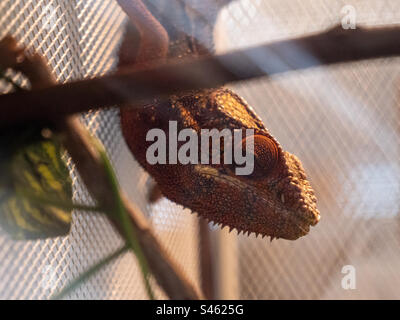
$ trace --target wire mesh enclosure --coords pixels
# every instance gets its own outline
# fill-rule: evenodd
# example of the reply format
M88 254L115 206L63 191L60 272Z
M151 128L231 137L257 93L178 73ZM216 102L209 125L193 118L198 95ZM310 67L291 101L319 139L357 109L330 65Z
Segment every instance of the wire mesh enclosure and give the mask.
M320 299L369 298L400 299L400 224L398 215L400 210L400 59L386 58L292 72L266 79L229 85L251 105L284 148L300 158L317 195L321 221L307 235L295 241L262 239L217 229L212 226L216 298L265 299ZM117 62L117 51L124 32L126 17L114 0L22 0L14 1L2 0L0 4L0 39L9 33L27 46L45 55L58 81L62 82L102 75L113 70ZM123 241L103 215L74 212L71 233L65 237L35 241L14 241L0 230L0 299L47 299L86 269L121 246ZM339 23L343 17L343 6L352 5L357 15L357 26L400 24L400 2L396 0L237 0L220 11L214 32L216 49L220 52L321 31ZM202 273L199 254L200 241L197 216L164 198L151 205L146 200L152 178L138 166L122 139L118 109L87 112L81 117L87 128L103 142L116 170L121 186L146 215L164 246L190 280L200 287ZM73 299L146 299L146 294L134 254L126 253L105 267L67 296ZM91 203L90 196L77 175L72 162L67 159L74 185L74 199L82 203ZM352 265L356 273L356 288L346 290L342 285L345 265ZM157 299L166 297L161 288L156 288ZM0 89L5 94L11 89L1 82Z

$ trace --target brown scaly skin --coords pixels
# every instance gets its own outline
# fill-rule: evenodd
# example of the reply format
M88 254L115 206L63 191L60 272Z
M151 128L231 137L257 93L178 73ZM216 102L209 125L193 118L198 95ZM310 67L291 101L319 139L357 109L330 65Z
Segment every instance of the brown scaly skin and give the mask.
M294 240L308 233L310 225L315 225L319 219L319 213L316 207L316 199L300 162L295 156L283 150L279 144L268 132L264 125L242 98L227 89L221 89L199 91L172 97L168 101L140 108L125 108L121 110L122 127L124 136L131 151L135 157L157 182L163 194L169 199L190 209L205 218L218 224L240 231L265 235L275 238ZM198 134L201 129L241 129L245 128L254 129L255 135L265 136L276 148L278 155L272 162L269 155L263 158L256 153L254 174L248 176L236 176L231 165L183 165L179 164L151 165L146 161L146 150L153 142L146 141L146 133L153 128L160 128L165 132L168 140L168 120L177 120L179 130L192 127ZM270 146L257 143L255 138L255 149Z
M121 107L121 124L124 137L131 151L140 164L145 168L156 181L163 194L171 200L188 208L210 221L249 234L253 232L265 236L294 240L307 234L311 225L315 225L320 217L316 205L316 199L300 162L297 157L283 150L279 144L269 133L261 121L243 99L228 89L220 88L209 90L203 90L170 97L167 101L156 101L152 104L137 108ZM249 176L236 176L233 164L205 165L160 164L150 165L146 159L146 150L154 142L146 141L146 133L153 128L163 129L168 139L169 121L177 121L178 130L192 128L199 134L201 129L254 129L255 165L253 174ZM177 53L188 52L193 56L204 54L194 43L193 37L189 37L171 26L166 28L170 37L169 56L174 58ZM148 63L144 48L138 52L134 65L139 68ZM142 14L150 17L151 13L132 10L130 18L137 28L142 29L142 33L146 33L145 25L138 25L135 15ZM126 37L120 55L129 56L127 43L129 37ZM139 0L130 0L134 3L143 7ZM159 47L152 51L157 54L162 51ZM121 5L129 0L119 0ZM160 55L152 60L164 58ZM216 18L214 11L211 21ZM174 15L179 10L173 8ZM159 28L154 20L152 24ZM186 142L179 142L178 147ZM160 39L166 38L160 35Z

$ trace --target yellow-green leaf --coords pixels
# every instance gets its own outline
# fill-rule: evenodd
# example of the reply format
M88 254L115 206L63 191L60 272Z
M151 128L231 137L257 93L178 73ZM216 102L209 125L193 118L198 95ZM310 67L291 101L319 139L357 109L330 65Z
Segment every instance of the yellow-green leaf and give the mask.
M31 195L39 199L51 199L63 203L71 203L72 193L72 184L67 166L62 159L63 150L57 139L43 139L36 129L21 133L17 132L9 133L0 137L0 227L16 239L35 239L62 236L69 233L71 222L71 210L61 209L43 201L38 201L26 195Z

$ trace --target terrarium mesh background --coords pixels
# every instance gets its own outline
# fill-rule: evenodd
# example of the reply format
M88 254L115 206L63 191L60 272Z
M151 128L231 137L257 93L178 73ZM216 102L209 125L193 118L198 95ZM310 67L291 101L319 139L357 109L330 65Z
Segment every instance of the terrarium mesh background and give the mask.
M294 242L279 240L271 242L246 236L229 235L229 245L224 249L233 251L235 260L220 260L220 271L232 271L236 278L225 284L235 297L247 299L310 298L400 298L400 225L398 216L400 204L400 68L399 59L380 59L290 73L266 79L242 83L232 86L254 107L269 129L285 148L301 159L316 192L322 219L309 235ZM113 0L60 1L0 1L0 36L12 34L25 44L45 54L59 81L67 81L104 74L114 68L116 61L116 51L123 32L125 17ZM75 212L73 216L72 232L68 237L40 241L14 242L0 231L0 298L47 298L88 267L121 246L122 242L104 217ZM319 0L242 0L231 4L221 12L215 32L217 50L222 51L300 35L321 30L340 22L342 6L349 4L355 6L358 24L371 25L400 24L400 2L396 0L361 0L357 1ZM148 216L162 242L191 280L198 284L200 276L198 249L197 217L164 199L151 206L145 200L149 182L148 175L139 169L122 140L117 110L91 112L83 116L84 123L103 141L117 171L122 187ZM75 290L69 297L83 299L146 298L133 254L125 254ZM341 289L342 267L349 264L356 268L357 290ZM87 192L82 186L70 164L74 181L75 199L80 202L90 202ZM156 291L159 298L165 297L160 289ZM10 89L2 84L1 91Z

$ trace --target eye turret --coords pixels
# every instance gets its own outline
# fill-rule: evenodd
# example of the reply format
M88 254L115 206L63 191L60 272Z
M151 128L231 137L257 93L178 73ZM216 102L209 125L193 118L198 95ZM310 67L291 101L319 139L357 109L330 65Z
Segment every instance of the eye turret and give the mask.
M244 153L246 149L246 144L251 141L250 137L254 138L253 139L254 145L253 153L254 151L254 168L253 173L246 177L254 179L259 179L264 178L270 174L278 163L279 156L279 152L278 147L275 141L266 136L257 134L252 136L243 138L241 142L242 148L242 152ZM234 164L234 168L238 165Z

